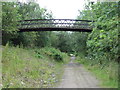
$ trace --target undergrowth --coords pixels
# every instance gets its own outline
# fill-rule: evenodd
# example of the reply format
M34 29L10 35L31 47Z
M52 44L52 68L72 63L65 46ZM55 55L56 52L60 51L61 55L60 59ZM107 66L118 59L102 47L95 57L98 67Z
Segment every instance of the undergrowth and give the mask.
M1 47L3 48L2 57L2 80L3 88L42 88L53 87L55 86L57 82L59 82L62 72L63 72L64 64L68 62L67 60L68 60L67 54L63 53L62 54L59 50L52 48L34 49L24 49L19 47L11 47L8 45ZM57 56L62 58L62 61L60 62L58 62L56 58L55 58L53 54L57 54L59 55Z
M2 69L0 65L0 90L2 89ZM1 65L1 64L0 64Z
M98 64L100 63L95 63L97 62L90 59L91 58L83 57L77 57L76 62L77 62L84 65L87 70L91 71L93 75L95 75L100 82L100 87L105 88L118 88L118 63L116 62L110 61L112 62L107 62L107 64L103 65Z

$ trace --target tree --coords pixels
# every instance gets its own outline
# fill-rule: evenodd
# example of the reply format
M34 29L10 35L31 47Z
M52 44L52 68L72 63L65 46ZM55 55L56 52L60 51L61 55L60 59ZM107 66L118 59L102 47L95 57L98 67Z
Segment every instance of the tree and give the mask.
M7 3L3 3L3 15L2 28L3 34L2 32L3 40L3 45L4 45L8 42L12 43L14 45L18 45L23 44L23 46L34 46L35 41L39 41L42 40L38 37L42 37L38 35L42 35L38 32L28 32L20 33L16 31L18 31L17 26L19 24L18 22L19 20L32 19L45 19L50 18L48 19L52 18L52 13L50 13L44 8L40 8L39 4L33 2L23 3L17 2L19 3L11 3L5 2ZM43 36L45 37L47 36L44 36L49 34L45 33L42 34L46 34ZM36 40L36 39L40 39L41 40Z
M9 41L17 36L16 31L18 30L17 27L17 21L19 18L18 12L17 11L18 9L16 3L10 2L11 3L3 2L2 5L2 34L3 38L2 42L3 40L2 44L4 45Z
M100 3L97 3L90 6L92 8L88 10L84 10L84 11L80 13L84 13L78 18L82 18L85 19L85 18L89 19L90 17L87 12L91 11L94 18L91 18L96 22L94 23L95 27L94 26L93 30L91 34L89 34L87 42L87 48L88 56L93 57L96 61L101 62L101 63L109 60L110 62L110 60L114 61L117 60L118 56L118 27L117 29L118 25L118 19L119 21L118 14L118 3L114 2L104 2Z

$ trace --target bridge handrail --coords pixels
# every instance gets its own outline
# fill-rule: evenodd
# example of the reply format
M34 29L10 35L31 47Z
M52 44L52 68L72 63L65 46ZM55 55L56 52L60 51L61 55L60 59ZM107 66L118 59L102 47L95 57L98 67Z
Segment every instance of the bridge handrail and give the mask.
M72 19L28 19L24 20L21 20L17 22L29 21L49 21L54 20L52 21L58 20L62 21L63 20L68 21L66 20L73 21L81 21L90 22L94 22L96 21L88 20L84 20Z
M24 23L20 25L29 25L42 24L58 24L58 25L62 24L75 25L88 25L90 24L86 24L74 23L27 23L29 24Z

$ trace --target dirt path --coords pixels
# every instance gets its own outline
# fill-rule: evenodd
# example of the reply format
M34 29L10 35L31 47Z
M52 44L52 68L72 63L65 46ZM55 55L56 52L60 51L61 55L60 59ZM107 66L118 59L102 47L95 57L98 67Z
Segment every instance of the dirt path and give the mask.
M86 71L82 65L75 63L72 62L72 59L70 63L66 65L63 77L59 86L57 87L60 88L99 88L98 85L99 82L98 81L95 77L92 76L90 72Z

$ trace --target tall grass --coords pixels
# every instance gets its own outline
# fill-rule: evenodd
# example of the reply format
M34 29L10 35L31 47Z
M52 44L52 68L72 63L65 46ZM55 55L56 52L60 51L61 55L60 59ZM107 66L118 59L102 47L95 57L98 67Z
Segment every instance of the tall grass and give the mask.
M2 75L3 84L3 88L39 88L54 87L57 82L58 82L63 70L64 62L58 62L43 52L49 52L45 49L24 49L19 47L11 47L8 45L1 47L3 48L2 65L2 71L3 77ZM63 58L68 60L68 58L66 54L65 55L64 53ZM36 50L41 53L39 53L39 54L35 52ZM60 53L62 54L61 51ZM57 49L56 51L58 51Z

